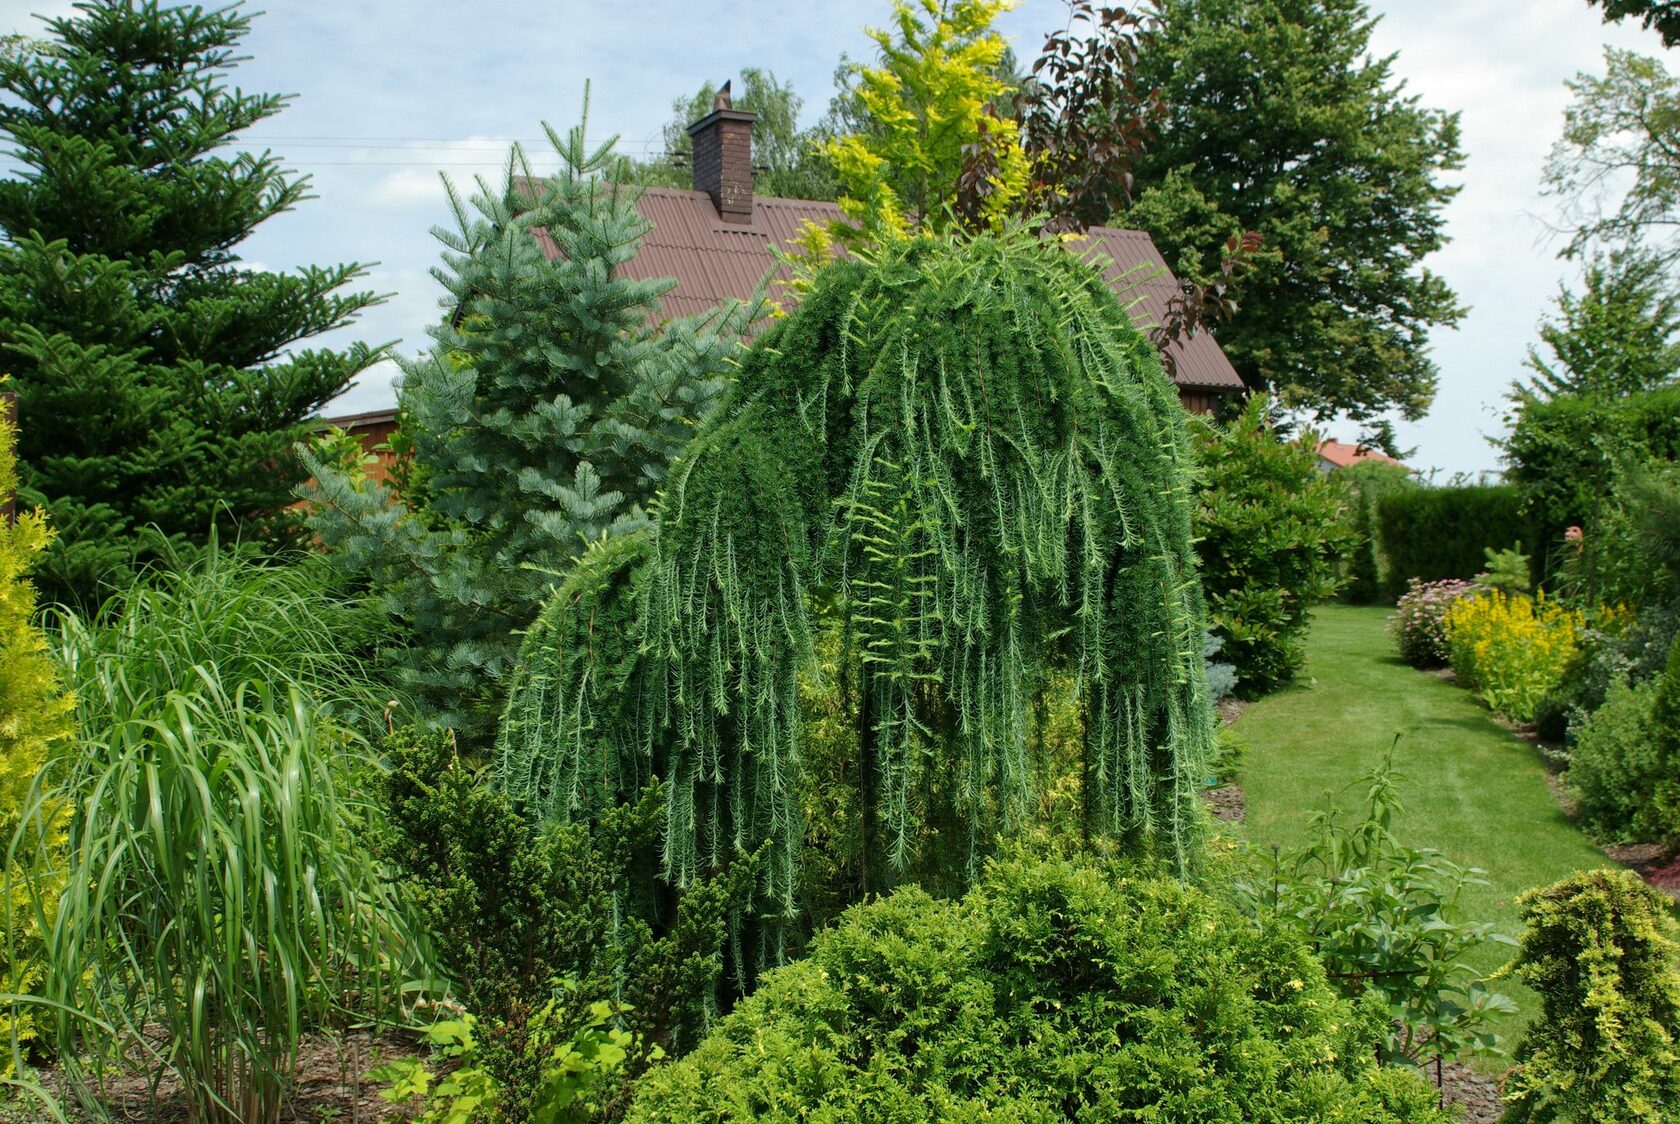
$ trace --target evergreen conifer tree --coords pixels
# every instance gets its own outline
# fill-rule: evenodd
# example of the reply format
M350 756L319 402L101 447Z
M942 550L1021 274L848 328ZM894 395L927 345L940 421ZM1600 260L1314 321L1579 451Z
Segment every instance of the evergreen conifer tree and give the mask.
M299 342L346 323L378 298L343 288L364 272L358 264L306 268L285 274L244 267L235 249L261 222L289 209L306 196L307 179L290 175L273 156L217 151L285 106L286 97L230 89L224 79L251 18L235 9L166 8L155 0L89 0L71 17L49 21L50 42L0 55L0 121L22 173L0 181L0 363L14 374L22 426L18 453L23 497L45 508L58 535L36 574L47 596L86 601L133 563L152 527L173 547L199 540L212 528L250 519L268 533L302 473L291 448L307 429L306 420L380 355L375 349L289 350Z
M581 124L564 139L550 131L562 168L546 181L534 178L517 147L497 190L481 181L469 202L449 187L457 228L433 230L445 251L435 275L447 290L428 354L403 362L396 447L407 459L391 488L366 477L357 443L340 435L303 454L318 483L304 492L317 506L310 525L346 566L372 583L405 638L396 662L435 720L455 726L470 743L483 736L520 637L568 562L592 539L638 526L667 466L719 389L752 310L738 303L706 316L660 321L658 300L675 282L632 279L622 273L650 225L635 211L638 191L612 182L613 142L588 150Z

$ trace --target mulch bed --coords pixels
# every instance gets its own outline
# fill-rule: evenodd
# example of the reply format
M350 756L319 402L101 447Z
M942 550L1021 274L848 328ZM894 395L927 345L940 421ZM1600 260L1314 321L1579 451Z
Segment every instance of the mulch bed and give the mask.
M374 1124L381 1121L408 1121L418 1114L418 1108L392 1106L379 1095L383 1086L366 1078L369 1069L399 1057L419 1057L424 1050L409 1037L391 1034L375 1036L358 1032L341 1039L311 1037L300 1048L298 1077L292 1098L281 1113L280 1124ZM149 1094L147 1077L138 1073L109 1079L103 1100L115 1121L154 1124L176 1124L190 1120L187 1104L180 1098L178 1087L166 1081L154 1097ZM56 1073L43 1074L43 1085L59 1098L70 1120L80 1122L96 1119L78 1109L64 1091L62 1078ZM38 1115L15 1116L0 1108L0 1121L46 1118Z
M1204 788L1202 792L1203 799L1208 805L1214 819L1224 822L1242 822L1245 817L1245 805L1243 792L1237 783L1228 783L1219 786Z
M1442 1066L1441 1086L1444 1104L1463 1106L1465 1124L1496 1124L1503 1111L1497 1081L1455 1061Z

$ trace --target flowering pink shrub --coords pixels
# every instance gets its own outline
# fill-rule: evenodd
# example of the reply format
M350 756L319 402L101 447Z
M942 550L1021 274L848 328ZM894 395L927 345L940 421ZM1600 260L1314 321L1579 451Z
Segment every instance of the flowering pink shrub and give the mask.
M1401 658L1415 667L1443 666L1448 662L1449 650L1445 619L1448 608L1456 601L1480 591L1482 587L1471 581L1451 579L1425 583L1414 578L1409 581L1407 592L1398 600L1396 613L1389 619L1389 628L1396 640Z

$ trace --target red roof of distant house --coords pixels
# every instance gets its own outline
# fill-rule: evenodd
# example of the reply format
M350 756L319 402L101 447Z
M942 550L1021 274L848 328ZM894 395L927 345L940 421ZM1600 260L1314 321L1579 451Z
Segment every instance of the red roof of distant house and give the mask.
M637 211L652 224L636 256L622 266L625 276L646 279L673 278L678 286L660 300L664 313L674 316L705 312L730 299L749 299L766 277L785 282L789 274L774 258L772 246L789 249L808 222L825 225L843 217L837 204L830 202L753 196L751 223L723 221L706 191L650 187L642 194ZM1140 327L1153 326L1163 317L1178 285L1146 232L1100 227L1089 230L1073 251L1104 267L1104 275ZM1239 392L1244 384L1212 336L1203 332L1174 344L1175 380L1181 387ZM545 238L545 250L558 252Z
M1400 465L1399 461L1376 449L1333 440L1324 440L1317 449L1319 456L1337 467L1348 467L1356 463L1379 462Z

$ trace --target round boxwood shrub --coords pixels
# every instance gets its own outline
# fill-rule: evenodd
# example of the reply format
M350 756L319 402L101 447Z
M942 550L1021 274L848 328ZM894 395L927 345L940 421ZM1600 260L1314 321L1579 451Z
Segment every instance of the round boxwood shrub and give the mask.
M1298 938L1277 928L1256 929L1223 903L1175 881L1132 876L1096 862L1016 857L991 863L978 885L959 901L940 900L913 886L849 911L815 941L811 957L777 969L690 1056L643 1079L630 1115L633 1121L923 1121L927 1120L1446 1121L1428 1084L1411 1070L1377 1069L1371 1056L1381 1012L1352 1006L1329 988L1322 969Z

